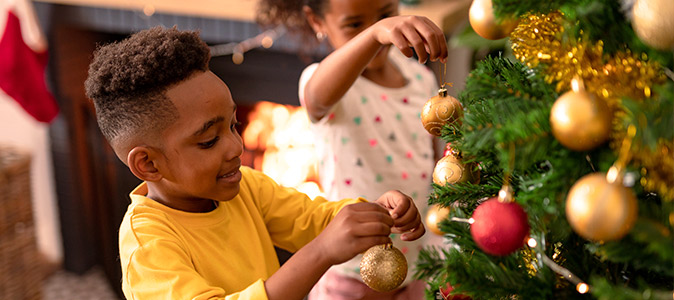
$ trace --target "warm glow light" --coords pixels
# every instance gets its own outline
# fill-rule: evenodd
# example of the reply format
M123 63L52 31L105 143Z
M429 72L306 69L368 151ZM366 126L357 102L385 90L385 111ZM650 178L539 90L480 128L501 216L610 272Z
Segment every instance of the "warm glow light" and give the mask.
M468 223L471 224L473 224L475 221L472 217L468 219Z
M322 196L323 194L320 188L317 183L313 182L305 182L301 184L296 188L296 189L301 192L307 194L312 200L318 196Z
M436 224L438 222L437 218L437 214L429 214L427 217L427 223L432 224Z
M316 169L318 159L315 154L313 139L309 126L309 122L306 112L303 108L283 105L264 101L259 101L248 117L248 124L242 134L245 148L256 156L253 159L254 168L263 172L281 185L287 187L292 187L306 194L312 199L323 194L317 182Z
M147 17L152 16L155 12L155 7L153 5L149 4L148 4L143 7L143 12Z
M502 189L502 190L499 191L499 198L504 199L505 199L507 195L507 191Z
M571 81L571 88L574 92L578 92L582 90L584 88L583 84L579 78L573 78Z
M274 42L272 38L268 36L262 37L261 44L264 48L268 48L272 47L273 43Z
M619 169L614 166L612 166L608 171L606 177L608 182L610 183L614 183L618 177L619 173Z
M579 293L584 294L588 292L589 290L589 286L587 284L580 282L582 283L577 284L576 288Z
M529 238L527 242L528 246L532 248L535 248L537 245L537 243L535 239L531 238Z
M561 128L566 128L570 126L571 120L569 113L572 109L567 103L569 101L559 101L561 102L556 102L557 106L550 112L552 113L554 118Z
M480 9L471 9L470 12L472 15L473 19L477 20L475 21L484 20L486 17L486 13L484 10Z
M232 59L233 63L238 65L243 63L244 59L244 57L243 53L239 52L235 52L234 54L233 52Z

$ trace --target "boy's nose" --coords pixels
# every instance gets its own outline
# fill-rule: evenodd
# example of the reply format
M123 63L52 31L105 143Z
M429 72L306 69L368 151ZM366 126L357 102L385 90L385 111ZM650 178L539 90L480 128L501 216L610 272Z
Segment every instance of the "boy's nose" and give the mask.
M231 134L233 135L229 135L229 138L227 142L227 148L225 152L225 155L227 160L231 160L240 157L243 153L244 150L242 138L237 134Z

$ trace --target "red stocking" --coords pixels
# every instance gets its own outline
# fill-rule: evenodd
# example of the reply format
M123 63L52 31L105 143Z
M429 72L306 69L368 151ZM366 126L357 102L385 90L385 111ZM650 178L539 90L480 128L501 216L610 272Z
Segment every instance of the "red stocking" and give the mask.
M58 113L58 108L54 99L46 87L44 73L47 62L47 51L35 52L25 43L21 31L19 18L12 12L8 11L7 23L4 34L0 40L0 88L8 95L14 99L32 116L39 121L48 123L53 120Z

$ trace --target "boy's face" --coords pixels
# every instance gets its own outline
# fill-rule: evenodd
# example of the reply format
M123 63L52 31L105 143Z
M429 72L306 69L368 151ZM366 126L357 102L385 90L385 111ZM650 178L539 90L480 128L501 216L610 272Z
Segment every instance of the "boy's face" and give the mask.
M398 0L329 0L329 6L324 14L324 20L323 29L327 35L329 42L335 49L340 47L365 29L382 19L400 14L398 13ZM380 67L387 59L387 54L389 50L390 46L384 46L377 54L367 67Z
M197 73L185 81L167 90L166 94L173 102L179 113L179 119L161 134L163 154L159 169L163 178L156 184L161 187L159 198L167 205L174 208L189 211L200 211L204 207L212 207L212 201L229 201L238 194L241 175L239 169L241 165L240 157L243 151L242 139L237 130L236 107L226 84L210 71Z

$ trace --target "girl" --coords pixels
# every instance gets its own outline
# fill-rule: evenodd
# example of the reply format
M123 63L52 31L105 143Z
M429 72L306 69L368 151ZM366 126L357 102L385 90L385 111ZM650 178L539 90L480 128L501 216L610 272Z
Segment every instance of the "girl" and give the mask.
M299 86L299 96L302 106L306 108L316 137L315 141L320 160L319 165L320 183L328 199L335 200L347 197L370 197L389 189L399 189L413 198L420 211L425 212L435 158L432 137L422 127L420 113L425 101L437 93L436 79L431 71L419 64L431 60L445 61L447 56L446 41L441 29L425 17L413 16L398 16L398 0L266 0L261 2L260 19L267 24L284 24L291 29L301 29L322 41L326 39L335 50L319 63L308 66L302 73ZM332 268L312 290L309 300L336 299L423 299L424 282L410 280L419 249L430 241L427 236L414 242L407 241L401 236L392 236L393 244L406 254L409 269L408 276L400 289L386 293L378 293L368 288L360 281L359 268L360 256L348 262ZM420 63L410 59L415 51Z

